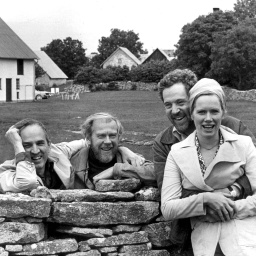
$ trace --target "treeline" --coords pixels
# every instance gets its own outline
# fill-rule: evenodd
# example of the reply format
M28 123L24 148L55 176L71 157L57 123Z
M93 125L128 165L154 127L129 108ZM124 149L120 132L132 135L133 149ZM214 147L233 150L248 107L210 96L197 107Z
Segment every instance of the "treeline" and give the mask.
M147 83L154 82L159 82L162 77L169 72L177 67L177 62L174 58L171 62L165 61L154 61L143 64L136 67L134 66L130 69L126 66L121 67L119 66L109 66L105 69L99 69L95 67L91 66L85 66L80 68L77 73L75 77L74 83L81 84L89 84L107 83L113 81L125 81L138 82L138 81Z

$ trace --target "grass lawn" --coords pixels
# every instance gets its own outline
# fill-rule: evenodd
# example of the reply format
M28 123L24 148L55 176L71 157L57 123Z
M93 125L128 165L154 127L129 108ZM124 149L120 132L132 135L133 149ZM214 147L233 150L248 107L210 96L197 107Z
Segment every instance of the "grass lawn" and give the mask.
M165 116L164 107L156 92L140 91L117 91L115 92L103 92L87 93L80 95L80 100L72 101L62 101L61 98L51 97L50 99L29 103L4 103L0 104L1 111L0 116L1 127L0 136L0 162L13 158L13 150L10 144L6 140L4 136L9 127L21 119L29 117L40 120L46 125L52 141L54 143L82 138L80 134L71 131L80 131L80 126L87 116L96 112L109 112L119 117L125 129L124 138L137 141L152 141L155 135L168 126L169 122ZM256 136L256 103L244 101L230 101L228 105L229 114L234 116L244 121ZM136 152L143 154L146 158L152 160L152 151L150 146L142 146L130 144L124 142L123 144Z

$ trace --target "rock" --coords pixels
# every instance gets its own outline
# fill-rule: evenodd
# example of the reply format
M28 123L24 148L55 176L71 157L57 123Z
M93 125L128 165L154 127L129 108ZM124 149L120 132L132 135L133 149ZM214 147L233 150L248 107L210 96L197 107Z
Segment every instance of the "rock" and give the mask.
M26 223L40 223L44 220L38 218L28 217L27 217L24 219L28 222Z
M82 241L78 243L79 251L81 252L85 252L91 250L91 248L86 241Z
M131 178L132 179L114 180L99 180L95 185L96 192L97 191L105 192L110 191L125 191L127 192L135 190L141 187L141 183L139 179Z
M0 194L0 217L17 218L27 216L35 217L40 218L44 218L49 216L51 204L51 199L33 198L29 196L17 196L2 194Z
M77 235L84 237L91 238L100 237L111 236L113 233L114 232L110 229L105 229L99 228L95 229L91 228L85 228L66 226L61 226L56 229L57 232L70 234Z
M98 248L99 252L102 253L106 253L117 252L117 247L104 247L102 248Z
M77 251L78 247L78 245L75 239L55 239L57 240L49 241L45 241L28 245L24 245L23 248L23 252L16 253L13 255L22 255L26 256L33 255L46 255L51 254L66 253L73 252Z
M13 222L2 222L4 223L0 223L0 244L15 243L22 244L38 242L42 240L46 235L45 224L42 223L38 224L21 223Z
M99 256L102 254L97 250L91 250L87 252L77 252L73 253L65 254L65 256Z
M52 199L52 196L50 191L47 187L43 186L38 186L37 188L32 190L30 194L32 197L39 198L45 198Z
M141 227L140 225L119 225L117 226L112 228L114 234L124 233L135 232L139 231Z
M5 246L5 250L9 252L18 252L22 251L22 247L23 249L22 245L17 245L19 244L15 245L7 245Z
M152 187L145 187L135 193L135 200L138 201L155 201L160 202L161 200L161 196L158 188Z
M91 226L125 224L141 224L150 222L153 219L158 216L159 212L159 202L137 202L125 202L114 203L98 202L94 203L88 202L83 202L65 203L57 202L52 204L52 209L51 216L46 220L49 222L63 223L70 224L76 226Z
M133 251L132 256L170 256L170 253L166 250L153 250L149 251L144 251L134 252ZM131 256L131 254L129 253L119 253L118 256Z
M148 234L149 240L154 246L159 247L166 247L172 245L172 244L170 240L170 236L171 230L172 232L171 225L172 221L168 221L166 222L162 222L150 224L143 226L141 230L146 231Z
M131 255L135 252L138 253L136 252L151 250L152 248L152 244L150 243L144 243L146 244L131 245L127 245L121 246L119 250L117 251L120 253L130 253Z
M51 193L53 198L53 201L70 202L78 202L82 201L87 202L91 202L110 201L118 201L120 200L124 201L131 200L134 198L134 194L129 192L106 192L104 193L88 189L84 189L82 190L50 190Z
M128 245L135 244L146 243L149 241L147 235L147 233L145 232L140 231L140 232L129 233L125 234L120 234L116 236L112 236L107 238L93 238L86 241L92 248L104 247L109 246L113 246Z

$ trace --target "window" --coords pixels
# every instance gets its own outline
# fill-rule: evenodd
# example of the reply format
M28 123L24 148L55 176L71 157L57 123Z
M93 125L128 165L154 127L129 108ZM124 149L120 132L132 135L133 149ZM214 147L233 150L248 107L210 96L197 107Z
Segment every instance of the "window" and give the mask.
M18 59L17 62L17 74L19 75L23 75L24 73L24 64L23 59Z
M16 89L19 90L20 88L20 79L16 79Z
M19 99L19 92L17 92L17 99Z
M0 90L2 90L1 77L0 79Z
M118 58L118 64L121 65L122 65L122 58Z

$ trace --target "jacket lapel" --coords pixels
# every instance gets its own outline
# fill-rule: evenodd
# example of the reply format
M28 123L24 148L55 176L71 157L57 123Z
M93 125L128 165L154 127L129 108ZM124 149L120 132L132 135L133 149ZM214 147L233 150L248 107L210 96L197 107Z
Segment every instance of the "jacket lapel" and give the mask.
M179 150L172 150L171 153L176 163L180 169L181 171L185 176L193 185L199 189L207 191L211 191L212 189L211 187L205 184L204 179L202 176L195 144L195 132L194 132L185 140L180 143L181 147Z
M220 147L218 152L216 156L207 168L204 178L206 179L209 176L213 169L216 164L222 162L230 163L234 163L242 161L240 156L237 154L237 150L235 150L232 144L232 142L237 140L237 137L238 135L234 133L230 133L229 131L224 128L221 127L220 129L223 137L224 138L224 142Z

